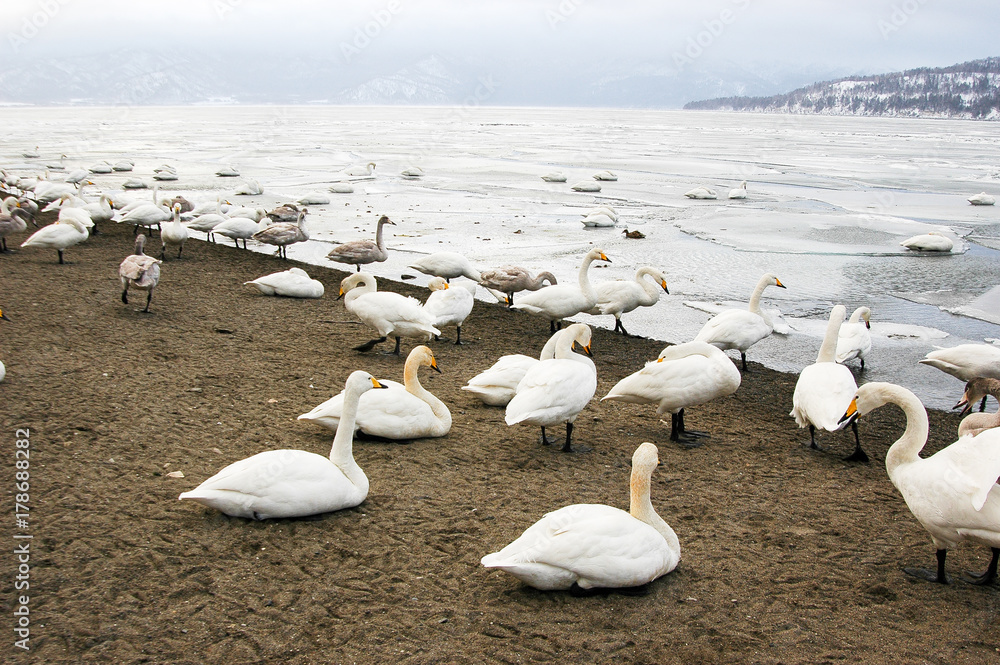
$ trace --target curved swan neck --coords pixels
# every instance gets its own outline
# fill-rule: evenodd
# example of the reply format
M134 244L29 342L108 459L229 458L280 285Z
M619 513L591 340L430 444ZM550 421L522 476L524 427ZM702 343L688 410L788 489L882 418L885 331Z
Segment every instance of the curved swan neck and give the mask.
M674 531L656 512L651 503L650 496L650 489L651 469L645 470L633 467L630 485L630 504L629 513L637 519L653 527L666 541L670 549L678 553L680 549L679 541Z
M647 297L641 302L645 306L650 306L656 303L662 290L660 283L660 277L654 269L648 267L644 267L637 270L635 278L636 282L640 285ZM656 281L652 282L644 278L651 277Z
M873 385L882 404L889 403L895 404L903 410L906 420L906 428L902 436L895 442L890 447L886 455L886 468L889 476L892 481L895 470L901 465L911 463L919 459L919 453L926 443L929 429L927 413L919 399L908 390L891 384L868 384Z
M749 303L749 311L759 314L761 314L760 307L760 300L765 289L769 284L767 277L763 277L758 283L752 293Z
M818 354L816 362L836 362L836 350L840 329L844 319L845 311L843 307L838 305L832 310L823 341Z
M554 357L557 359L572 359L575 354L572 350L574 343L582 343L578 335L571 334L568 329L556 338Z
M542 286L545 281L552 285L557 283L556 278L551 272L545 271L538 274L531 282L530 290L536 290Z
M580 269L578 279L580 288L583 293L596 302L597 296L592 284L589 279L589 270L590 266L597 257L588 254L585 258Z
M361 471L353 457L353 442L357 411L361 394L357 389L346 388L344 394L341 415L331 449L329 457L330 461L347 473L348 469Z
M407 391L428 404L434 416L440 420L447 420L450 424L451 418L450 411L442 401L423 387L419 379L419 369L422 365L423 357L408 358L404 368L404 386Z

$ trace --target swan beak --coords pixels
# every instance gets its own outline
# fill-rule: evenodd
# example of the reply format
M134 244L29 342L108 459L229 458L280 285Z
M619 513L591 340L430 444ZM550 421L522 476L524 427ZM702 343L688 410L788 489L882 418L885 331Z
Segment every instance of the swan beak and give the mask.
M0 312L0 319L7 320L5 321L10 321L9 317L4 313L1 310Z
M443 285L443 289L447 290L448 289L450 288L448 283L447 282Z
M776 286L782 288L786 288L777 278L775 279L776 285Z
M432 357L431 360L430 366L431 368L439 373L442 373L438 366L436 362L436 358Z
M870 321L865 320L867 321L865 321L866 328L870 330L871 326Z
M345 291L341 288L337 297L335 300L339 300L344 297L345 293Z
M375 378L371 376L371 380L373 388L380 389L384 389L388 387L383 385Z
M661 285L665 293L669 294L668 286L665 280L661 280Z
M857 398L853 399L844 415L840 420L838 424L845 425L857 419L858 415L856 400Z
M610 263L612 261L602 252L600 255L600 259L602 260Z
M960 415L964 415L971 410L971 403L964 394L963 397L953 408L953 410L961 408ZM3 318L1 314L0 318Z
M589 344L585 346L584 345L583 350L587 356L592 356L591 344Z

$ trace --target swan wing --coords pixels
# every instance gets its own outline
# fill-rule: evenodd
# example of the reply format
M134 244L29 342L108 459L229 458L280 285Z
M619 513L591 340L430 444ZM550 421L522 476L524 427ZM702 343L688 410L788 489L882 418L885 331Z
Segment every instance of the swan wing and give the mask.
M965 436L926 459L924 463L931 463L937 466L940 471L938 475L939 481L947 484L954 491L969 499L973 508L978 511L982 508L1000 476L1000 429L992 429L983 432L976 436Z
M694 340L711 344L721 349L739 349L744 350L758 341L769 335L773 329L759 314L745 310L732 309L721 312L706 323Z
M525 422L543 425L573 421L581 410L586 407L596 390L596 373L586 365L569 359L555 359L539 362L528 371L517 387L515 396L507 405L505 421L509 425Z
M849 369L839 364L831 362L820 362L806 367L801 372L793 394L793 408L789 415L793 416L800 428L810 425L829 431L836 431L844 425L841 420L851 403L857 391L857 385Z

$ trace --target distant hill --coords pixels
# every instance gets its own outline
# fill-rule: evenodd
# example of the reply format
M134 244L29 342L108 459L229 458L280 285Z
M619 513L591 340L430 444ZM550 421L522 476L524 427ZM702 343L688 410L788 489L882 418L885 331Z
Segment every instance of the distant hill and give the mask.
M1000 57L992 57L941 68L919 68L894 73L866 76L856 76L812 84L789 93L764 97L725 97L687 103L683 108L697 110L728 110L773 113L915 117L939 117L1000 120Z

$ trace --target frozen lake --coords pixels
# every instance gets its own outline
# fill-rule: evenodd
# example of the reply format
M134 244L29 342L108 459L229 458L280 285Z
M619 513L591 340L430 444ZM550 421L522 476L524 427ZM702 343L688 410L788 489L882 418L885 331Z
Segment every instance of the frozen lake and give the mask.
M370 269L377 276L398 280L405 274L427 279L406 266L418 255L444 250L460 251L481 269L507 264L554 272L561 281L574 281L581 257L592 245L602 247L614 263L591 269L593 282L631 277L637 268L650 264L666 272L670 291L655 307L638 309L622 318L629 331L669 342L689 341L719 306L745 304L761 273L774 272L788 288L765 291L764 308L781 310L783 330L750 349L749 358L791 373L814 361L831 306L871 306L873 347L860 381L891 381L912 388L929 407L950 408L962 393L960 381L916 362L934 347L1000 339L1000 292L987 293L1000 284L1000 209L968 205L967 197L981 191L1000 196L1000 124L968 121L813 117L606 109L433 108L294 107L78 108L0 108L7 132L0 141L0 167L19 175L35 173L64 154L69 169L131 157L136 165L133 174L94 175L95 189L119 190L129 176L152 182L153 169L164 162L177 167L179 180L161 184L161 191L203 201L222 193L235 203L267 207L316 191L330 194L331 204L309 207L310 242L289 248L291 258L339 268L324 258L332 244L372 236L378 215L387 214L398 226L387 228L391 259ZM932 229L954 238L955 251L943 256L910 253L898 241ZM328 193L343 167L375 161L374 177L353 180L354 194ZM596 204L611 204L621 216L617 228L583 228L580 213ZM265 188L261 197L231 196L240 179L215 177L215 170L230 164ZM570 187L605 169L618 174L597 193L577 193ZM699 184L719 191L719 201L689 201L682 194ZM749 198L731 202L725 194L747 179ZM566 174L567 183L546 183L539 177L555 170ZM613 318L581 315L577 319L611 328ZM427 174L414 181L399 172L417 165ZM37 145L42 158L25 160L20 153ZM624 239L625 228L645 233L645 240ZM127 195L149 199L149 191Z

